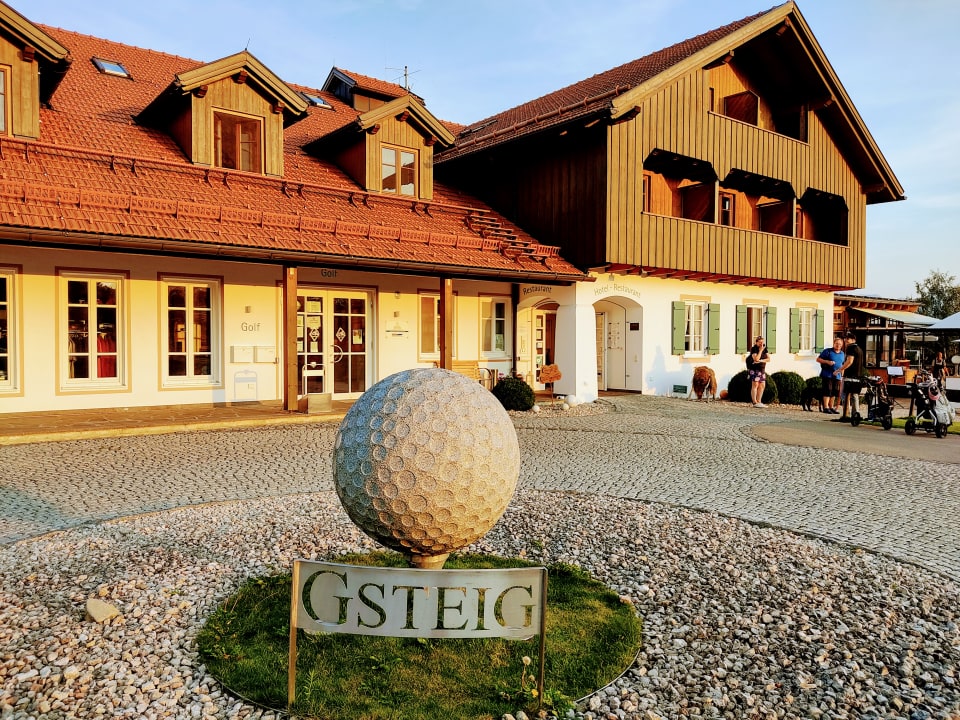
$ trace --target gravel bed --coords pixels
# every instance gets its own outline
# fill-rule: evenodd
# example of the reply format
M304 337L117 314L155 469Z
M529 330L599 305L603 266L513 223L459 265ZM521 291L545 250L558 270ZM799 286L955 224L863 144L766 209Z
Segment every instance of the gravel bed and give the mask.
M572 563L588 569L636 607L644 622L644 643L637 662L618 681L580 702L575 717L656 720L660 718L960 718L960 593L956 584L942 576L886 558L721 516L600 495L521 490L493 531L467 550ZM223 691L197 659L194 638L203 621L247 578L284 570L295 557L324 557L376 547L347 518L333 492L230 502L167 511L68 530L0 547L0 719L109 718L272 718L283 715L251 706ZM94 596L116 605L122 615L100 625L84 619L84 603Z

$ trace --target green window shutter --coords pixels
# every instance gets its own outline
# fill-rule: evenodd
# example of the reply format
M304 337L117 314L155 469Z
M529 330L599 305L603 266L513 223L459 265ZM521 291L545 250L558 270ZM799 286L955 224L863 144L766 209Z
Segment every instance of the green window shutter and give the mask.
M799 352L800 346L800 332L799 309L795 308L790 308L790 352L795 353Z
M825 312L822 310L817 310L816 317L816 347L815 349L818 353L824 349L825 335Z
M769 353L775 353L777 346L777 307L767 307L765 315L766 315L766 345Z
M748 343L747 332L747 306L743 305L736 305L735 350L736 354L743 354L747 352L751 344Z
M711 355L717 355L720 351L720 304L711 302L708 306L708 342L707 353Z
M685 303L681 301L673 301L672 306L673 325L672 328L672 355L683 355L685 351L686 310Z

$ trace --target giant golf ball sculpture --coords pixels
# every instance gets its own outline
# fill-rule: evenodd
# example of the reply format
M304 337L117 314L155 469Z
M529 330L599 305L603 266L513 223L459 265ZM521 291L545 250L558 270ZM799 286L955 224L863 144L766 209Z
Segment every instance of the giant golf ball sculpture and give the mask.
M503 514L516 488L519 471L519 447L514 425L498 400L478 383L449 370L428 368L403 371L383 379L364 393L347 413L337 433L333 461L335 487L347 514L360 529L383 545L408 555L413 566L434 569L442 567L450 552L466 546L483 536Z

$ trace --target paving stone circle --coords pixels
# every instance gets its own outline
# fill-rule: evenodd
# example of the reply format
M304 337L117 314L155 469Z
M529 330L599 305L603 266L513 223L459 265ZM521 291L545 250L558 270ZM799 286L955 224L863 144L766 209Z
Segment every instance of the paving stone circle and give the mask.
M442 557L479 539L499 520L515 492L520 466L519 444L513 422L498 400L477 382L445 369L423 368L399 372L376 383L355 403L344 418L336 435L333 457L334 486L347 513L356 525L383 545L408 555L419 565L419 559Z

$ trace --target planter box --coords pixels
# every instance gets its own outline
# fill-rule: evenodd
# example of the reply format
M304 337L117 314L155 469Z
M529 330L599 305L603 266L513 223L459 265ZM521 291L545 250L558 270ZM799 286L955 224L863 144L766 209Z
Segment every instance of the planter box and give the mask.
M298 410L308 414L332 412L332 393L309 393L298 400Z

